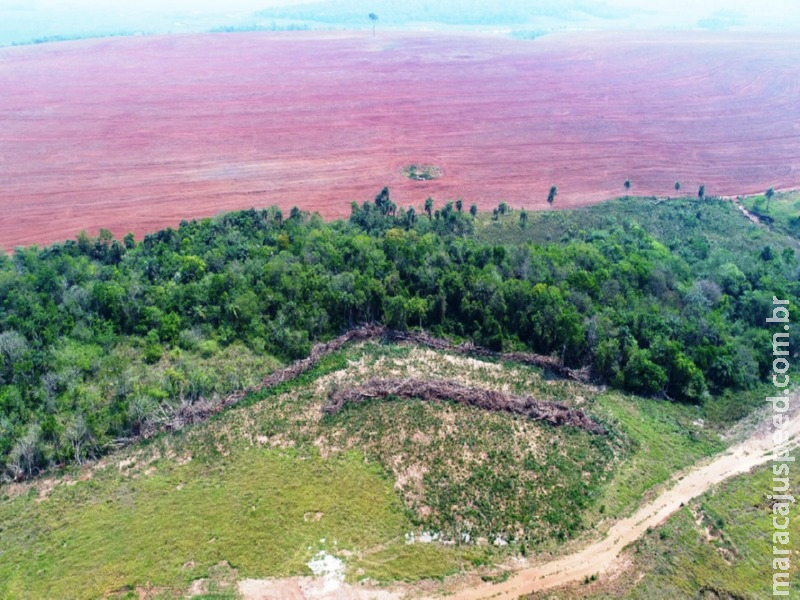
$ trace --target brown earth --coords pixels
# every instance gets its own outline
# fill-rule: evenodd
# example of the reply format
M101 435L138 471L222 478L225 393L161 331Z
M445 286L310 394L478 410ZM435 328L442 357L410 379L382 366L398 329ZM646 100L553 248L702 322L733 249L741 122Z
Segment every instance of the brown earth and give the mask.
M632 193L666 195L678 179L692 196L702 182L708 194L735 195L800 185L800 37L735 34L568 33L525 42L490 36L383 32L375 39L363 32L292 32L117 38L0 49L0 247L50 242L106 226L119 236L131 230L138 234L221 211L277 204L288 210L293 204L331 218L349 215L349 201L370 199L386 184L399 204L420 204L430 194L439 202L460 196L487 209L503 199L514 207L545 208L549 186L558 185L557 207L584 205L622 194L624 179L632 179ZM419 182L403 177L402 169L412 163L434 165L443 171L439 179Z

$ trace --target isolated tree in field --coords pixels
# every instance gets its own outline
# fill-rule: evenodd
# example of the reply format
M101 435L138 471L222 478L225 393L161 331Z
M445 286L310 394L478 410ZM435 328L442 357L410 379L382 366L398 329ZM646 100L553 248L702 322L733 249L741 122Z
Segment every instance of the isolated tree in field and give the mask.
M372 21L373 27L373 37L375 37L375 25L379 18L378 17L375 13L369 13L368 18Z
M705 196L705 187L704 185L700 185L698 191L698 197L699 199L703 199Z
M459 198L455 203L456 209L459 213L461 213L463 209L463 203L462 199Z
M557 186L553 185L552 185L549 191L548 197L547 198L547 202L550 204L551 208L554 202L554 201L557 194Z
M772 188L767 189L765 193L765 197L767 201L766 208L767 212L769 209L769 205L771 200L775 193L774 188L770 187Z
M627 193L628 192L629 192L631 187L631 183L630 179L626 179L624 183L624 187Z
M493 220L498 220L499 212L498 208L496 207L495 207L492 212L493 216Z
M509 210L508 204L505 202L501 202L498 206L498 211L501 215L505 215Z
M434 203L434 202L432 197L428 197L425 201L424 208L429 217L429 220L432 219L432 214Z
M523 209L521 209L520 212L520 225L523 229L526 226L528 218L528 216L527 212Z
M477 216L478 210L478 208L476 204L472 204L469 211L473 219Z
M674 185L674 188L676 192L679 192L681 188L681 183L678 181L676 181Z

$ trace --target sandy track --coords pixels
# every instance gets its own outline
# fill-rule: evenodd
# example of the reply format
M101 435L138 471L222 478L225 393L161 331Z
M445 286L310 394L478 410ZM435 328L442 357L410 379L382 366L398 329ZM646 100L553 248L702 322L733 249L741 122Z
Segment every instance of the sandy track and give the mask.
M774 446L771 437L772 429L763 427L747 439L705 465L693 469L677 479L673 487L663 492L655 499L639 509L629 518L621 520L613 525L604 539L592 544L581 551L547 563L523 569L515 573L505 582L498 584L480 584L450 596L453 600L504 599L516 599L522 595L581 581L586 577L609 570L624 547L642 536L648 528L657 526L684 504L709 490L713 486L733 476L742 474L770 460L771 452ZM800 419L797 410L787 430L793 439L794 446L800 442ZM796 407L800 398L794 396L791 401Z
M349 201L370 199L386 184L400 203L420 205L428 194L440 201L460 196L487 209L503 199L515 207L545 208L549 185L558 184L557 207L583 205L621 194L623 181L630 176L635 194L670 194L677 179L691 196L702 182L709 194L735 195L800 185L800 78L800 37L723 34L576 33L547 36L533 42L463 35L382 33L375 39L363 33L292 32L105 39L0 49L0 247L48 242L107 227L119 236L131 230L137 234L221 211L278 204L285 208L295 205L333 217L349 215ZM408 181L399 171L412 161L440 165L445 175L436 181Z

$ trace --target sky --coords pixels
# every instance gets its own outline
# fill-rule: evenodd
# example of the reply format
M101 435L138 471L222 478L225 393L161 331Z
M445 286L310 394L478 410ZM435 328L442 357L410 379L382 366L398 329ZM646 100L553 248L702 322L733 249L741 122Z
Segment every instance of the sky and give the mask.
M0 6L25 5L29 7L42 9L72 7L107 11L111 9L124 10L146 9L161 12L190 11L222 13L232 11L250 10L254 11L272 6L279 6L308 4L311 0L58 0L0 0ZM734 11L750 17L758 17L764 14L777 16L794 14L800 12L797 0L608 0L604 0L603 4L615 7L644 10L666 14L708 14L722 10ZM432 0L432 4L448 4L446 0ZM369 1L364 0L365 11L369 9ZM449 2L456 7L458 2ZM396 3L402 7L402 0ZM486 4L495 4L488 0Z
M486 12L487 26L498 27L497 15L526 16L526 23L510 22L500 24L509 28L552 30L563 28L646 29L752 29L768 31L800 31L800 6L797 0L506 0L502 2L474 0L31 0L0 0L0 44L21 43L49 36L89 36L119 33L176 33L194 31L207 31L221 27L265 26L275 22L283 26L298 23L314 28L368 28L370 24L355 17L378 11L383 27L415 27L414 19L422 12L432 16L434 26L460 27L458 19L467 4L469 8L467 21L473 28ZM589 6L595 16L588 16L581 10ZM613 14L614 18L598 15Z

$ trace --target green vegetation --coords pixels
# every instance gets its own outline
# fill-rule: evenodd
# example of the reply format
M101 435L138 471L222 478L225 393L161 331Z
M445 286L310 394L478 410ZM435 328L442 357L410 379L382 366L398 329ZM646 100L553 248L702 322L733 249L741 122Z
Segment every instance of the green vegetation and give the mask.
M378 21L379 17L374 13L369 13L368 18L372 21L373 33L373 37L375 37L375 32L376 22Z
M561 542L590 532L602 519L631 510L649 486L663 482L672 472L721 447L714 431L690 426L703 407L633 398L566 381L546 379L538 369L508 363L486 362L415 347L366 343L334 353L295 380L247 398L237 408L220 413L207 422L127 448L93 466L68 470L67 481L46 480L0 490L13 495L0 501L0 597L98 597L109 591L153 587L182 592L197 578L214 578L214 566L229 564L239 578L308 574L306 563L321 549L344 560L350 578L384 581L436 578L475 567L489 579L505 577L491 567L512 553L557 549ZM595 436L566 428L556 429L501 413L489 413L460 405L388 400L349 408L330 418L321 411L329 390L379 376L407 377L424 371L427 377L457 379L471 385L511 390L578 406L609 419L610 437ZM410 535L420 537L427 531L458 544L406 543ZM652 470L646 481L636 481L632 474L639 469ZM493 546L498 537L509 546ZM668 452L669 463L658 466Z
M419 164L412 164L402 169L403 176L410 179L418 181L423 181L436 179L442 176L442 171L437 165Z
M124 468L109 467L85 483L55 488L43 503L32 493L0 504L1 535L4 558L0 563L0 597L96 598L114 590L133 590L137 585L187 587L193 579L206 576L210 567L226 560L243 577L310 573L305 564L318 550L366 549L403 534L410 527L387 479L376 466L365 466L362 458L351 453L324 460L311 451L248 448L234 450L227 458L206 453L183 465L167 460L156 460L149 465L155 473L145 476L126 473ZM457 553L435 545L424 556L404 556L406 569L438 577L458 569Z
M107 232L43 248L18 248L13 256L0 256L0 466L10 478L30 476L49 466L98 456L182 404L215 397L268 371L276 362L306 356L313 341L329 338L359 323L377 321L398 329L417 326L496 349L527 349L556 356L571 367L591 366L595 377L621 390L697 403L717 395L749 389L770 373L770 333L764 322L773 294L797 302L796 240L752 226L729 203L715 200L655 202L633 198L579 211L526 215L525 226L504 217L511 209L502 202L495 222L470 217L449 202L434 212L432 198L425 202L429 220L395 205L386 188L371 202L353 206L350 221L328 223L294 208L286 220L278 209L242 211L150 234L138 245L130 235L118 242ZM241 371L219 366L235 357L251 366Z
M621 575L610 582L602 578L588 589L585 585L553 593L535 594L529 598L570 598L671 600L677 598L772 598L772 512L767 495L772 488L772 468L761 468L756 473L729 480L675 514L664 524L630 546L627 555L629 562L628 573L638 573L641 577ZM800 520L790 519L789 532L795 551L800 537ZM792 559L792 596L800 590L799 567ZM791 470L791 489L800 487L800 471Z
M800 237L800 192L795 191L775 193L771 188L762 195L745 197L741 201L743 206L762 220L770 225L776 230L787 233L795 237Z
M708 418L717 401L710 401L704 410L697 406L693 407L633 397L621 398L617 393L599 397L599 412L618 425L632 446L626 449L627 458L603 492L596 505L603 515L611 518L624 516L627 511L641 501L646 491L669 479L671 475L688 465L725 448L714 431L719 423Z

